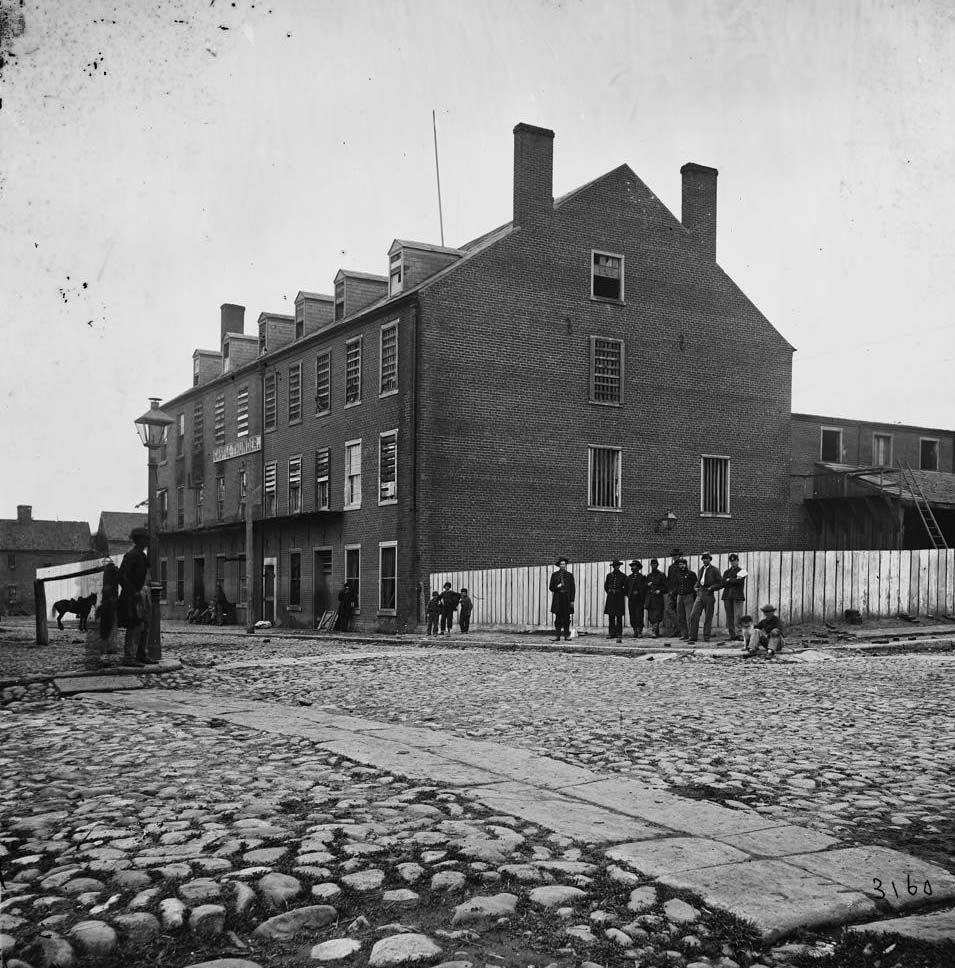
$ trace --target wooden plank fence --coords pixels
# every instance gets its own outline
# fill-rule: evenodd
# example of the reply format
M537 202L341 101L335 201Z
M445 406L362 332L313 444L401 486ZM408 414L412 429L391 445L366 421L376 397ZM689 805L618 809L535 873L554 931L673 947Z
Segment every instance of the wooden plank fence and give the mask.
M99 597L103 583L102 572L74 577L58 577L74 575L76 571L105 565L111 559L117 566L121 563L123 555L119 554L108 558L96 558L86 561L55 565L36 569L36 579L45 581L45 593L48 610L57 600L84 597L95 591Z
M955 615L955 549L898 551L793 551L740 553L740 567L748 573L745 590L747 611L758 619L761 605L774 604L784 625L843 620L845 609L857 609L864 619L895 617L900 611L912 615ZM551 628L549 584L552 564L511 568L431 573L430 590L440 590L446 580L456 589L467 587L474 602L473 625L489 628ZM577 590L575 626L589 630L605 629L603 581L611 569L608 561L571 563ZM713 627L725 628L722 605L718 600ZM713 564L722 572L729 567L726 554L714 556ZM700 558L687 555L690 570L699 571ZM660 567L665 572L671 560L661 558ZM649 572L649 559L642 559L645 574ZM627 564L620 570L630 573Z

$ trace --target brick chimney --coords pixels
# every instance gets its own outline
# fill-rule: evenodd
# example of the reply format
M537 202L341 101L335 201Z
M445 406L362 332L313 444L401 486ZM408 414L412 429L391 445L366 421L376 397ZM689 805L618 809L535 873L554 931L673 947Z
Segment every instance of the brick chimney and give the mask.
M718 170L693 163L686 163L680 170L682 178L682 224L699 239L708 260L716 262L717 188Z
M221 305L220 309L221 317L221 333L220 346L227 333L235 333L242 334L244 331L244 317L245 307L240 305L227 303Z
M32 506L28 505L17 505L17 522L21 524L32 522Z
M533 126L520 122L514 128L514 156L513 221L516 226L529 226L550 216L553 210L553 151L554 131Z

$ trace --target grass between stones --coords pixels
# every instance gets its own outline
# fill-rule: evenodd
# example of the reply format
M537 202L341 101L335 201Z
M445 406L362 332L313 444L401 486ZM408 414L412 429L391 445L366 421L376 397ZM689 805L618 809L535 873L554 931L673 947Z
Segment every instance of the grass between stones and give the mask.
M952 968L955 964L955 942L932 943L890 935L847 932L836 942L833 952L825 955L806 953L794 955L790 961L791 968Z

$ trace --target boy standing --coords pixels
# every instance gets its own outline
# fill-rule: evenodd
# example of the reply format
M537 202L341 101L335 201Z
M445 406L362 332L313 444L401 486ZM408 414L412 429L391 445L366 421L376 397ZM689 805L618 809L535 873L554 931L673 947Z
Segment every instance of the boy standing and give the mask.
M469 630L471 614L473 609L473 601L469 596L467 588L462 588L460 592L460 604L459 625L461 633L467 633Z
M442 603L439 591L435 590L433 593L432 598L428 601L426 609L427 621L427 635L437 634L438 630L439 616L441 612Z

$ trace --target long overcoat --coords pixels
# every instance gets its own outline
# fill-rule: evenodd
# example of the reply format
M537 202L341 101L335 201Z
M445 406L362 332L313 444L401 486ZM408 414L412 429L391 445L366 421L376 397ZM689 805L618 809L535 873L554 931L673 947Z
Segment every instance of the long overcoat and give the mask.
M627 577L618 570L610 571L605 580L605 591L607 595L604 614L610 616L623 616L626 610L627 596Z
M573 574L568 571L557 570L552 574L549 584L549 590L552 595L551 612L559 618L565 618L574 613L575 589L575 582Z

